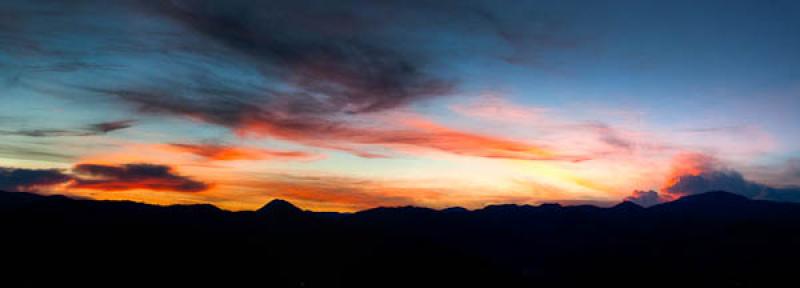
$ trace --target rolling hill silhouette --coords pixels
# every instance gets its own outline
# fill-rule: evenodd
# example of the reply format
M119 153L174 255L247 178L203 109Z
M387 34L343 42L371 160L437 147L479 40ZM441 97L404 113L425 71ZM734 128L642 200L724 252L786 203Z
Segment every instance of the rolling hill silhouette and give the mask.
M160 283L281 287L406 287L413 286L468 287L546 287L570 285L659 286L692 285L719 286L761 286L793 280L793 263L800 254L800 205L753 200L725 192L709 192L646 208L627 201L613 207L542 205L495 205L476 210L457 208L438 210L415 207L377 208L350 214L306 212L283 200L274 200L256 211L230 212L208 205L155 206L125 201L95 201L13 192L0 192L0 223L5 263L13 263L3 274L32 283L44 281L122 279L137 284Z

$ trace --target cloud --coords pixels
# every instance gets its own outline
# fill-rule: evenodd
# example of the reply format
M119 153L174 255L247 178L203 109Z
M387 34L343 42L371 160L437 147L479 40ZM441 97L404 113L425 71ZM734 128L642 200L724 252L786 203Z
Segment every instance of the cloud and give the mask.
M467 103L461 103L452 105L448 108L457 113L468 117L504 123L527 123L543 120L542 115L549 111L544 108L518 105L510 102L502 97L495 95L484 95L475 100Z
M784 162L776 165L764 166L758 166L751 169L747 170L748 175L757 175L761 181L784 186L800 186L800 158L790 158Z
M388 120L387 127L340 125L336 123L320 122L281 123L286 125L277 126L270 122L264 121L251 122L237 129L240 134L247 135L273 136L306 144L323 147L336 143L346 146L350 144L378 145L409 153L413 153L423 150L429 150L467 156L494 158L526 160L575 161L589 160L584 156L563 155L543 145L510 139L502 137L463 131L440 125L416 114L404 114Z
M587 155L587 159L597 158L601 156L623 156L632 154L639 151L650 151L663 148L664 144L652 137L644 137L645 132L629 128L624 125L612 125L599 121L574 120L572 114L568 115L560 114L557 110L541 107L524 105L513 103L500 96L492 94L486 94L467 102L450 105L450 110L470 120L486 120L490 123L480 122L482 126L488 124L502 131L513 131L527 135L534 134L539 136L539 142L552 143L559 143L560 150L569 151L573 154Z
M289 90L266 92L261 95L274 98L285 94L286 108L300 112L325 113L355 113L376 112L401 106L416 100L446 95L452 91L453 83L426 71L427 62L425 57L404 50L402 45L367 33L376 26L368 26L377 19L344 8L342 4L302 3L294 1L281 1L270 3L239 1L224 2L208 1L193 1L169 2L158 1L152 7L155 13L173 20L194 32L204 36L208 39L231 50L234 54L228 57L245 57L257 66L263 77L280 81L292 87Z
M0 190L11 191L21 191L25 192L34 191L40 188L67 183L72 179L71 176L64 173L60 170L54 169L43 169L39 170L35 169L9 168L0 167Z
M664 191L669 190L669 187L673 186L680 181L680 178L688 175L691 176L696 176L708 171L713 171L723 169L722 164L715 158L709 155L703 153L689 152L683 152L674 156L671 162L671 167L665 183L660 190Z
M104 122L91 124L83 128L70 130L64 129L39 129L17 130L12 131L4 130L0 130L0 135L36 137L71 137L92 136L103 135L115 131L132 127L135 121L131 120L120 120L122 121Z
M185 176L178 175L172 167L162 165L144 164L102 165L94 164L79 164L72 169L72 173L76 175L74 181L68 186L71 188L106 191L121 191L139 189L158 191L187 192L201 192L210 189L211 185L203 182L197 181Z
M753 128L751 127L739 125L733 125L731 126L708 127L700 128L693 128L678 130L680 131L692 133L740 133L747 132Z
M184 176L178 175L172 167L162 165L146 164L103 165L95 164L79 164L68 170L50 169L32 169L0 167L0 190L17 191L35 191L63 184L68 189L79 189L109 191L121 191L139 189L158 191L187 192L200 192L210 189L212 185Z
M55 148L47 145L26 143L21 145L7 144L0 143L0 157L7 159L33 160L62 162L69 162L76 157L70 153L65 153L64 149Z
M395 117L370 115L359 118L350 115L343 117L339 114L328 114L323 110L314 109L314 104L301 109L279 104L269 104L261 105L254 101L245 101L251 97L234 94L230 97L216 97L212 95L204 95L198 100L190 96L178 96L164 92L127 90L114 90L92 89L96 93L117 96L140 105L141 111L153 113L164 113L186 117L195 120L228 127L243 137L273 137L317 147L351 152L355 155L384 155L368 151L355 151L354 145L375 145L391 148L414 147L468 156L511 159L580 161L588 158L570 155L562 155L541 145L453 129L436 124L416 114L406 114Z
M547 22L551 19L537 19L521 11L533 11L532 7L516 7L511 11L500 11L488 1L359 1L330 3L314 1L224 1L183 0L179 1L137 1L111 5L95 0L72 5L58 3L37 10L15 2L6 9L13 17L6 19L6 29L0 28L0 38L23 38L43 58L48 55L57 60L35 65L54 66L63 74L87 71L97 74L96 65L114 67L122 71L103 71L103 82L70 81L86 77L52 77L64 90L105 100L110 97L127 103L144 113L182 117L196 121L226 127L243 135L277 138L368 157L387 157L390 153L367 151L355 147L363 144L387 148L396 145L481 157L556 160L562 156L532 152L537 145L451 129L439 140L435 132L387 124L380 128L369 123L375 115L398 110L432 99L453 95L458 91L459 80L444 74L443 57L455 57L452 49L441 49L439 33L457 36L458 41L497 42L499 49L485 52L480 57L496 57L495 52L537 51L546 47L560 47L548 28L528 32L519 25ZM127 59L118 63L94 63L95 54L36 36L45 32L57 34L70 40L79 39L111 60ZM152 26L118 25L128 19L142 19L142 15L154 20ZM34 131L28 135L74 136L70 131ZM153 61L159 63L160 70L143 72L135 68ZM491 144L490 148L478 149L476 142ZM466 140L468 147L449 142ZM162 56L177 60L164 62ZM51 23L69 23L57 27ZM542 28L551 25L529 25ZM384 17L390 10L393 17Z
M637 190L633 192L631 196L627 197L623 200L632 202L638 204L642 206L647 207L659 204L669 200L663 197L657 192L652 190L646 191Z
M665 192L675 195L683 196L719 190L723 191L727 191L755 199L781 201L800 202L800 188L777 188L745 179L739 172L731 170L716 170L714 171L706 171L696 175L686 175L679 177L677 182L666 188Z
M300 151L285 151L256 148L230 146L226 145L208 144L196 144L174 143L168 145L168 148L183 152L190 153L207 159L220 161L243 160L264 160L268 159L301 160L309 160L318 158L318 155L311 153Z
M129 128L133 126L134 120L119 120L121 121L104 122L93 124L89 126L89 130L97 133L104 134L114 131L119 130L125 129Z
M122 66L117 65L97 64L81 61L63 61L61 62L57 62L40 65L10 65L4 68L16 69L21 72L38 73L46 72L63 73L91 70L113 70L122 68Z
M788 161L787 170L787 174L793 177L800 178L800 159L796 158L795 159L791 159Z
M634 149L636 145L629 140L628 141L628 137L621 135L620 131L604 123L596 122L581 125L584 127L584 128L596 134L600 141L606 145L618 151L625 151L629 152Z
M654 191L636 191L625 200L650 202L655 203L670 201L684 196L698 194L713 191L725 191L738 194L752 199L795 202L800 202L800 187L775 187L747 179L739 172L726 167L723 163L714 157L703 153L681 153L674 157L670 173L659 194Z

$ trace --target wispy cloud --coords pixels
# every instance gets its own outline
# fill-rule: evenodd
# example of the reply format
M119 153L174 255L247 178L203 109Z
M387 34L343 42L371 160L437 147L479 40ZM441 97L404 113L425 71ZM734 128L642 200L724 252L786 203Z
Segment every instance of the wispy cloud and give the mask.
M545 108L519 105L512 103L500 96L492 94L486 94L470 102L454 104L450 106L451 110L461 115L468 117L491 121L509 123L534 123L534 121L548 121L547 114L550 110Z
M90 1L92 5L55 5L40 9L30 9L25 5L9 5L15 16L6 20L8 26L21 29L0 29L0 34L23 38L39 49L38 57L59 55L60 62L41 64L66 74L108 64L86 61L92 54L71 54L72 48L46 44L48 39L40 39L34 31L57 31L65 37L91 38L110 59L134 57L150 59L174 52L193 60L171 62L163 70L175 70L181 73L149 73L145 76L126 72L132 68L123 65L126 74L102 79L134 79L120 83L63 81L66 87L79 93L116 99L132 105L142 113L177 116L229 128L242 134L274 137L303 144L343 151L366 157L384 157L388 154L354 149L355 145L411 146L470 156L538 160L558 160L562 155L544 155L535 145L453 129L433 131L407 127L364 125L373 115L406 108L429 100L453 95L459 85L458 79L440 73L438 60L451 53L441 53L436 43L420 42L417 34L397 31L396 26L424 30L434 26L454 34L471 36L479 33L517 49L528 51L557 46L555 30L543 29L531 32L516 28L519 23L550 21L497 11L482 1L465 2L394 1L374 3L350 3L359 9L342 9L348 5L282 1L266 4L255 2L219 2L202 0L178 2L151 1L126 3L124 12ZM100 26L82 17L92 11L131 17L142 15L158 19L152 27L162 33L146 33L149 37L118 37L122 35L138 36L135 27ZM76 136L86 134L69 130L48 129L6 132L32 136ZM29 16L47 13L71 25L55 27ZM400 13L405 17L379 17L377 11ZM493 146L481 151L475 146L479 142ZM518 37L543 40L532 44ZM237 64L213 69L220 62ZM248 74L247 81L229 75ZM106 49L109 47L131 47L135 49ZM464 141L468 147L461 147L454 141ZM148 81L136 81L138 76ZM418 41L421 45L407 45Z
M215 144L196 144L175 143L167 145L167 149L173 149L176 151L190 153L207 159L220 161L241 160L268 160L272 159L295 160L310 160L317 159L321 156L313 153L298 151L292 151L272 150L268 149Z
M16 130L11 131L7 130L0 130L0 135L35 137L73 137L92 136L103 135L115 131L132 127L135 121L131 120L120 120L122 121L104 122L91 124L83 128L77 129L38 129Z

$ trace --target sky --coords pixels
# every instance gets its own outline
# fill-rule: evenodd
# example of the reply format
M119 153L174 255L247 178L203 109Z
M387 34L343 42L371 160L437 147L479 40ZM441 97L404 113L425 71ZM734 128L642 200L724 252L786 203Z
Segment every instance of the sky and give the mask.
M534 204L545 203L611 205L627 199L648 206L688 195L721 189L759 199L800 202L800 52L800 4L796 1L338 1L80 0L76 1L10 0L0 2L0 189L106 200L129 200L159 204L210 203L230 210L250 210L278 197L310 210L351 212L381 206L466 207L472 209L499 203Z

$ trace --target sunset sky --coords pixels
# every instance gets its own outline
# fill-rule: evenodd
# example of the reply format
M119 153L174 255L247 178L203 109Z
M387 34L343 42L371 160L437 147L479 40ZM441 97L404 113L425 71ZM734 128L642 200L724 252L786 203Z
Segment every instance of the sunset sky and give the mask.
M649 205L718 188L760 199L800 202L800 1L212 1L202 0L38 1L0 0L0 190L60 194L98 199L124 199L158 204L209 203L231 210L254 210L275 197L318 211L353 211L379 206L478 207L499 203L546 203L612 205L626 199Z

